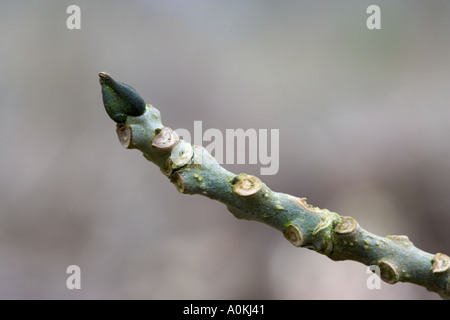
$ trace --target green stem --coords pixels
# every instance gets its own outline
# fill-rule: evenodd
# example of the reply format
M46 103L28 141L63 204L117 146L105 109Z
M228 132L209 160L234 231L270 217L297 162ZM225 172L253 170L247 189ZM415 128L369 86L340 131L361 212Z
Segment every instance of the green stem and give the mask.
M378 266L382 280L392 284L398 282L411 282L437 293L444 299L450 299L450 257L442 253L432 254L423 251L414 246L407 236L396 235L383 237L372 234L361 228L354 218L342 216L328 210L314 207L306 203L306 199L272 191L256 177L245 174L237 175L226 170L202 147L194 146L180 139L176 132L162 124L160 113L154 106L147 105L143 109L140 96L129 86L115 81L106 73L100 73L100 79L106 111L117 124L117 132L120 142L126 149L139 149L148 160L156 164L175 186L179 192L187 194L199 194L224 203L235 218L259 221L277 229L296 247L305 247L326 255L333 260L354 260L369 266Z

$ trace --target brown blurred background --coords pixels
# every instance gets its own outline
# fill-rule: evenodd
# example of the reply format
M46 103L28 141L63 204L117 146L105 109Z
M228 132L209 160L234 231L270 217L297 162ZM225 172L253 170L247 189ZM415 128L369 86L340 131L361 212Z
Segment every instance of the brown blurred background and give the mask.
M381 290L366 289L366 266L353 262L335 262L310 250L294 248L279 232L263 224L235 219L223 205L203 197L180 195L154 164L147 162L137 151L123 150L116 137L115 126L103 109L97 72L104 71L136 88L147 102L160 109L165 126L192 130L194 120L203 120L203 129L280 129L280 168L277 175L260 177L274 190L308 198L308 203L355 217L364 228L379 235L406 234L416 246L432 253L450 253L450 105L450 1L225 1L214 0L166 1L2 1L0 10L0 299L327 299L438 299L437 295L412 284L381 285ZM381 6L381 30L371 31L366 28L366 8L373 3ZM81 290L66 289L66 268L73 263L81 266ZM81 30L66 29L66 8L72 3L81 7ZM224 165L230 171L259 175L260 165Z

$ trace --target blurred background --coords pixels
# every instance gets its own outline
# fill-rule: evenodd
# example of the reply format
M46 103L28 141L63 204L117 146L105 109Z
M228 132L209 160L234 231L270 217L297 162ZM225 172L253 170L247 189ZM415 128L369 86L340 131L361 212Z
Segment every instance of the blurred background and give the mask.
M366 267L353 261L335 262L310 250L295 248L277 231L261 223L238 220L221 204L203 197L180 195L155 165L146 161L138 151L123 149L116 138L115 125L103 108L97 72L104 71L136 88L146 101L161 110L164 125L192 130L195 119L203 121L203 129L280 129L280 166L277 175L260 177L271 189L307 198L310 204L355 217L362 227L378 235L406 234L416 246L431 253L450 253L450 105L450 2L446 1L273 1L166 0L152 1L0 1L0 299L439 299L437 295L413 284L382 284L380 290L368 290ZM66 268L73 263L81 267L81 290L66 289ZM381 6L381 30L366 29L367 8L371 3ZM67 9L72 3L81 7L81 30L66 29ZM231 171L259 175L261 165L223 165Z

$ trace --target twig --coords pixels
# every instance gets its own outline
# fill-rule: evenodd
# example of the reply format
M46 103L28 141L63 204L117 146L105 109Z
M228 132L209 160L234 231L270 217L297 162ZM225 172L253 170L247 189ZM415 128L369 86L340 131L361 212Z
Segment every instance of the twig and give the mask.
M187 194L200 194L224 203L232 214L239 219L255 220L269 225L281 231L289 242L298 247L305 247L326 255L333 260L354 260L369 266L378 266L381 278L388 283L409 282L417 284L437 293L444 299L450 299L450 257L441 253L431 254L418 249L405 235L377 236L361 228L354 218L337 214L326 209L321 209L307 204L306 199L272 191L257 177L245 174L237 175L226 170L202 147L194 146L180 139L176 132L162 124L160 112L151 105L146 105L144 101L134 89L127 85L113 80L106 72L100 72L100 79L104 104L108 114L117 124L118 139L124 148L141 150L146 158L156 164L175 186L178 191Z

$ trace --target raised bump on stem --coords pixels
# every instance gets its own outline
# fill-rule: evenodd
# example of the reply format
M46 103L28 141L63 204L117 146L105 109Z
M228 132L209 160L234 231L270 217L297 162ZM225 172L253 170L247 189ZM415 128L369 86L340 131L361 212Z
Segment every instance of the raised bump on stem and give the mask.
M436 253L433 260L432 271L434 273L442 273L450 269L450 257L446 255L441 253Z
M234 179L233 184L233 191L240 196L246 197L255 194L260 191L262 187L262 183L260 179L254 176L245 174L240 174Z
M348 216L343 216L338 224L336 225L335 230L338 235L342 235L351 233L352 232L356 229L357 225L357 224L356 220L352 217Z
M171 181L175 186L177 190L181 193L185 193L185 181L183 176L177 171L172 175Z
M153 139L152 142L152 147L162 150L168 150L172 148L178 143L179 139L179 137L177 133L170 128L168 127L163 127L156 135Z
M121 126L122 125L117 125L116 130L118 137L119 140L121 144L124 148L128 149L131 147L132 143L132 139L133 139L132 135L132 131L131 127L125 125Z
M284 233L285 238L295 246L297 247L301 247L303 243L303 236L301 232L298 227L292 224L288 226Z
M399 275L394 264L391 263L386 261L380 261L378 265L380 269L380 276L382 280L390 284L393 284L399 281Z

